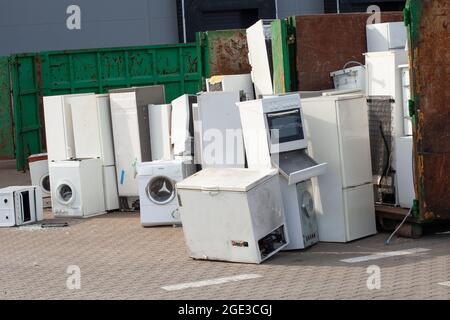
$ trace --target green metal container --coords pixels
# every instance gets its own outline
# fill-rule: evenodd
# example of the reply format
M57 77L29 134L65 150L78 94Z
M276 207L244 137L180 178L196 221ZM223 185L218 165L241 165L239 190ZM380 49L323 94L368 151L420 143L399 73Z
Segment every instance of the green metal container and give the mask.
M0 57L0 159L14 159L14 144L13 127L10 90L9 63L9 57Z
M201 51L202 61L202 73L205 78L217 75L247 74L251 72L251 67L248 58L248 49L246 33L246 29L234 29L230 30L208 31L197 33L197 43Z
M26 159L31 154L41 152L45 147L45 132L43 114L43 96L47 96L80 93L105 93L112 89L136 86L143 86L161 84L165 86L166 101L171 101L183 94L188 93L194 94L201 90L202 82L200 51L196 44L170 45L66 51L43 52L38 54L18 55L12 56L11 61L16 140L16 157L18 170L26 169Z

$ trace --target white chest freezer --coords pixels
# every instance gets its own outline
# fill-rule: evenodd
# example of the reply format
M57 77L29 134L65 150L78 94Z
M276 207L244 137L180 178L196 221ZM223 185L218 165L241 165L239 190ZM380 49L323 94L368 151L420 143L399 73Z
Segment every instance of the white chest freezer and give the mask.
M190 256L195 259L214 260L248 263L261 263L285 247L288 242L283 204L280 189L277 170L255 170L235 168L208 168L180 182L176 186L178 194L177 200L187 246L190 252Z

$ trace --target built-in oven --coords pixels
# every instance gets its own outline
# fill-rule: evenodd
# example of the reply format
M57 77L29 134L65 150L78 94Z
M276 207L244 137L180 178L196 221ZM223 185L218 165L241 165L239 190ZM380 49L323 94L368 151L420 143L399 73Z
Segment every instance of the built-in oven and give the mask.
M305 136L302 115L299 107L293 107L293 108L285 110L271 112L265 113L268 138L271 153L277 153L300 149L307 148L307 140Z

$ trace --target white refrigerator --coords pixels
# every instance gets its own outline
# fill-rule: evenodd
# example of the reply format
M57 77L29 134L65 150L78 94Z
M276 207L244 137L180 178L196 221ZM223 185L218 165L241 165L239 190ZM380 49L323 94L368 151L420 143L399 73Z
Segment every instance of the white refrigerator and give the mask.
M376 225L372 179L370 144L366 98L359 94L349 94L333 96L322 96L302 99L302 108L304 116L310 154L317 162L328 162L328 169L326 173L313 180L314 193L320 241L331 242L346 242L372 235L376 233Z
M112 132L111 115L109 95L105 94L101 95L90 95L80 96L72 99L71 106L75 147L77 159L100 158L102 165L105 200L106 211L111 211L119 208L119 204L115 164Z

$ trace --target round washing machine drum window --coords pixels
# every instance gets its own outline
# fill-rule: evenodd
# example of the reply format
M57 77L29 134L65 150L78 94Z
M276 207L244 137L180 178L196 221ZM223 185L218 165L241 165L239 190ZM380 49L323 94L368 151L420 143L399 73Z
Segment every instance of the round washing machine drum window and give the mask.
M41 178L41 187L45 192L50 193L50 179L48 174Z
M159 176L154 178L147 184L146 191L147 197L152 201L157 204L161 205L166 204L173 200L175 193L175 188L174 183L169 177Z
M75 196L73 187L68 184L64 183L59 185L56 191L57 197L59 202L63 204L67 205L73 202Z

